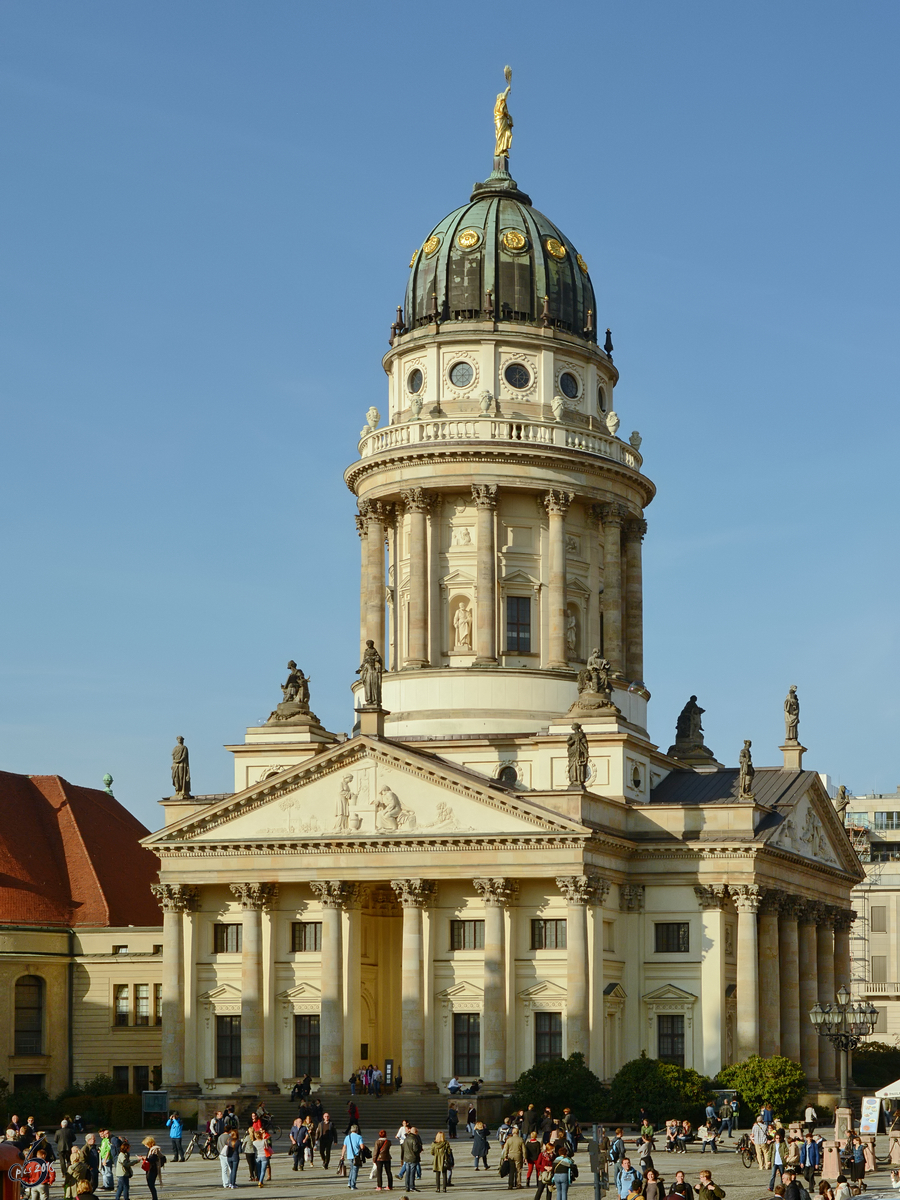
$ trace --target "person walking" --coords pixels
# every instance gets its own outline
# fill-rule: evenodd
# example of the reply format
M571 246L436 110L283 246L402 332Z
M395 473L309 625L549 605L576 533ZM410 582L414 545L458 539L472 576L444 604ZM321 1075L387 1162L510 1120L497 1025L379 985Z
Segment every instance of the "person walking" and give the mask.
M812 1131L808 1130L800 1149L800 1162L802 1173L806 1179L808 1188L811 1192L814 1186L816 1171L821 1168L821 1154L818 1143L813 1138Z
M756 1119L750 1133L752 1143L756 1153L758 1169L763 1170L768 1166L766 1148L768 1140L767 1128L760 1114Z
M525 1161L527 1165L526 1185L530 1185L532 1174L536 1167L537 1163L542 1151L542 1144L538 1138L536 1130L532 1129L525 1143Z
M578 1173L570 1154L560 1154L555 1158L551 1170L552 1182L556 1190L556 1200L567 1200L568 1187Z
M247 1128L241 1143L241 1149L244 1154L249 1173L250 1184L258 1181L257 1153L254 1140L256 1136L252 1128Z
M76 1139L75 1133L67 1119L63 1118L60 1124L60 1127L55 1136L56 1152L62 1166L67 1166L71 1151Z
M183 1132L183 1124L178 1111L173 1111L165 1123L168 1129L172 1148L172 1158L173 1162L185 1162L182 1142Z
M223 1189L228 1189L230 1186L230 1177L231 1173L230 1162L228 1155L231 1136L231 1132L223 1130L218 1139L217 1148Z
M535 1165L535 1173L537 1184L535 1195L535 1200L541 1200L542 1195L546 1192L547 1200L552 1196L552 1169L554 1157L543 1143L537 1138L540 1148L540 1152Z
M416 1182L417 1176L420 1172L420 1165L423 1143L415 1127L410 1126L401 1146L401 1159L403 1166L402 1170L405 1175L405 1190L408 1192L416 1190Z
M501 1156L501 1162L506 1161L510 1164L507 1177L507 1186L511 1190L521 1187L521 1174L525 1161L525 1144L518 1131L518 1126L513 1126L510 1134L504 1144Z
M294 1121L289 1132L290 1149L293 1159L292 1171L304 1170L305 1162L305 1152L309 1138L308 1130L302 1119L298 1116Z
M272 1168L271 1164L273 1155L271 1136L267 1129L262 1131L262 1148L257 1144L258 1165L257 1169L258 1177L258 1187L262 1187L267 1177L271 1184L272 1178Z
M435 1175L436 1192L447 1191L447 1179L451 1154L451 1148L442 1131L438 1131L431 1146L432 1168Z
M467 1132L470 1136L474 1136L474 1131L477 1118L477 1111L475 1103L470 1103L467 1112L467 1122L466 1126Z
M116 1189L115 1200L130 1200L130 1182L133 1175L133 1165L141 1160L138 1158L132 1159L130 1155L130 1142L123 1137L119 1144L119 1150L116 1157L115 1166Z
M337 1139L337 1134L329 1113L325 1112L316 1127L314 1137L319 1153L323 1168L327 1170L329 1166L332 1149Z
M775 1135L771 1148L771 1159L772 1171L768 1187L768 1191L773 1191L776 1181L776 1175L780 1177L778 1181L784 1183L783 1175L787 1166L786 1157L785 1134L779 1130Z
M455 1103L451 1103L448 1109L447 1123L448 1127L448 1135L451 1140L456 1140L457 1136L457 1129L459 1121L459 1113Z
M341 1160L347 1164L349 1171L348 1188L356 1191L359 1169L363 1162L362 1154L364 1143L358 1125L354 1124L345 1136L342 1151Z
M857 1134L852 1137L851 1150L852 1157L851 1164L851 1181L859 1183L864 1180L865 1174L865 1148L860 1137Z
M621 1200L625 1200L632 1191L635 1183L639 1184L642 1179L640 1171L633 1167L629 1158L625 1156L621 1163L621 1169L616 1180L616 1189Z
M616 1188L618 1189L618 1182L625 1156L625 1144L623 1136L623 1129L617 1126L610 1148L610 1160L613 1164L614 1168L614 1180Z
M489 1135L489 1131L483 1122L477 1120L473 1128L472 1155L475 1160L475 1170L479 1171L479 1161L483 1162L484 1169L488 1171Z
M386 1132L383 1128L379 1133L375 1145L373 1154L374 1164L376 1168L376 1191L387 1190L393 1190L393 1181L391 1155L391 1140L386 1136ZM385 1187L383 1180L386 1176L387 1183Z
M699 1183L693 1187L698 1200L724 1200L726 1192L712 1180L711 1172L707 1170L701 1170L699 1173Z
M805 1122L806 1130L810 1133L814 1133L817 1125L818 1119L817 1113L815 1107L810 1103L805 1110Z
M162 1184L162 1173L163 1157L162 1152L152 1136L147 1135L142 1141L142 1145L146 1148L147 1152L144 1158L147 1163L145 1177L152 1200L158 1200L157 1183Z

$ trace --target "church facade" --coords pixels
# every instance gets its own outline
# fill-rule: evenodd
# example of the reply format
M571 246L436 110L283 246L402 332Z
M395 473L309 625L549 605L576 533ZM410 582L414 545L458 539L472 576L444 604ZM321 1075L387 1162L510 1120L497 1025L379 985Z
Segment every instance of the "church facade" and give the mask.
M696 697L684 709L674 747L664 753L648 737L643 632L642 544L655 487L643 471L639 434L619 438L611 339L598 343L596 294L581 250L533 206L508 171L509 129L498 146L491 176L423 239L412 260L405 305L391 331L384 419L373 404L345 479L358 502L361 680L355 687L357 723L350 738L323 729L293 662L281 705L236 747L233 795L166 800L166 825L143 842L161 858L157 897L164 912L163 1078L187 1097L287 1090L304 1071L332 1090L363 1063L392 1061L406 1088L440 1087L454 1074L501 1091L533 1063L579 1051L603 1079L641 1052L713 1074L724 1064L752 1053L782 1053L802 1063L814 1093L835 1086L834 1052L817 1037L805 1013L850 978L850 892L863 873L818 775L805 769L794 723L779 768L753 768L748 743L739 769L725 768L705 748Z

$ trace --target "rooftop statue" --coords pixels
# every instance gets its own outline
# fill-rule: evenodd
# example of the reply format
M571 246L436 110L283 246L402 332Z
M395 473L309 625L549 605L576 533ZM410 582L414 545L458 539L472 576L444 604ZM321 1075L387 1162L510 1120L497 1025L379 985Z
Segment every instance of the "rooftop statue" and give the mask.
M587 737L580 723L574 722L571 727L573 732L567 737L568 769L568 776L570 785L583 787L589 776L589 746Z
M754 794L752 789L755 770L752 763L751 748L751 741L746 739L739 756L739 799L754 799Z
M171 772L175 798L188 799L191 795L190 789L191 783L189 761L189 753L182 736L178 736L172 752L172 763Z
M504 92L498 94L494 108L494 121L496 134L495 153L495 159L508 159L511 149L513 122L507 106L507 101L511 86L512 70L507 65L504 69L504 75L508 85Z
M288 674L286 682L280 686L283 694L283 699L272 712L267 720L266 724L289 723L306 726L314 726L319 724L318 719L310 708L310 700L309 679L292 658L287 664Z
M382 702L382 684L383 660L376 648L372 639L367 639L362 664L356 673L360 676L363 687L365 706L380 707Z
M786 732L785 737L788 742L798 742L800 705L797 695L797 685L791 685L788 695L785 700L784 707Z
M715 762L713 752L705 744L702 717L705 710L697 704L697 695L692 695L681 711L676 721L676 742L667 752L672 756L685 761L700 760L707 762Z

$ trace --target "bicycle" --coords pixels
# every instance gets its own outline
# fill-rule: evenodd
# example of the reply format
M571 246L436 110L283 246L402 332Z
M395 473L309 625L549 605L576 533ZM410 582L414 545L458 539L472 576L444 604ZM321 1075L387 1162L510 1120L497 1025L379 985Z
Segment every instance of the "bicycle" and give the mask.
M748 1134L744 1134L740 1138L735 1148L735 1152L739 1154L744 1167L749 1168L754 1164L756 1157L750 1138Z

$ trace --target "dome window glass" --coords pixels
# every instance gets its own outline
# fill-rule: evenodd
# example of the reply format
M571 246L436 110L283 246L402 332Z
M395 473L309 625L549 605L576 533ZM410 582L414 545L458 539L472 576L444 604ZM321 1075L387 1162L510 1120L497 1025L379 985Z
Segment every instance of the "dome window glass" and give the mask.
M474 371L472 366L466 362L462 361L454 364L450 369L449 376L451 382L455 387L464 388L470 385L474 377Z
M531 382L531 375L527 368L521 363L511 363L504 369L504 377L506 381L510 386L519 390L528 388Z
M560 389L565 397L569 399L575 399L578 395L579 391L579 387L577 379L572 373L567 371L562 373L559 380Z
M601 412L606 412L606 396L604 388L601 385L598 389L598 407Z
M421 389L423 385L424 379L423 373L420 369L416 368L409 374L407 382L408 391L412 394L417 394Z
M506 764L500 771L497 779L502 783L510 786L515 785L518 781L518 774L516 768L510 764Z

